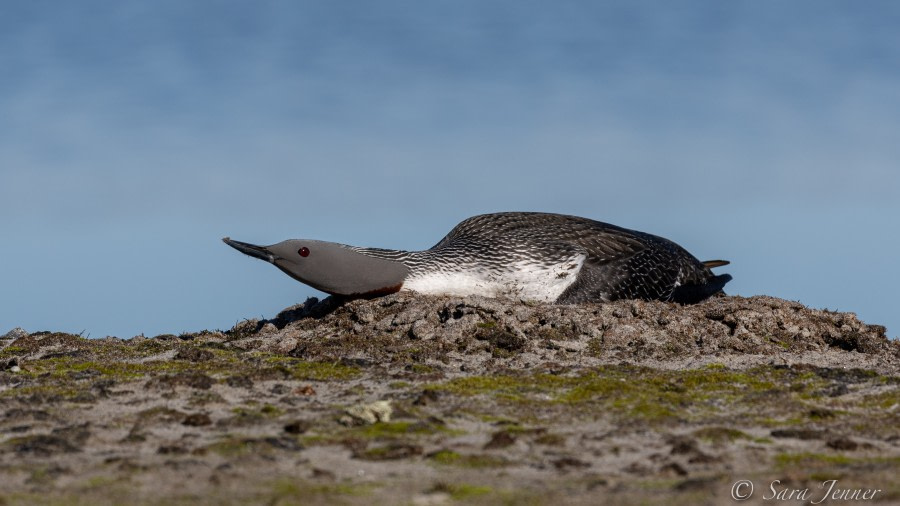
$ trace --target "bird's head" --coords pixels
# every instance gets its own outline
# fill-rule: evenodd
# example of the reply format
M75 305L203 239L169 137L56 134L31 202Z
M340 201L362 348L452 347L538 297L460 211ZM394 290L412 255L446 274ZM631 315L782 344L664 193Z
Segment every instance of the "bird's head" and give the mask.
M401 262L368 256L342 244L314 240L292 239L268 246L260 246L233 240L227 237L222 240L230 246L245 254L271 263L293 278L314 288L330 294L350 296L362 296L381 295L398 291L409 272L408 268Z

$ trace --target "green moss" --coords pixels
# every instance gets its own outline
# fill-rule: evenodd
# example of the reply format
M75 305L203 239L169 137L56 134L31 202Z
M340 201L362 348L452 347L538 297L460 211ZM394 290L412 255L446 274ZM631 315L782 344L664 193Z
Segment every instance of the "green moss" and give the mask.
M558 397L558 400L567 403L580 403L592 400L616 397L620 399L624 396L620 395L626 390L630 393L634 391L634 384L627 381L627 379L617 374L608 374L603 372L599 373L592 373L582 376L583 382L572 387Z
M441 464L451 465L456 464L463 458L459 453L448 450L442 450L430 455L430 458L435 462Z
M142 377L146 375L146 368L143 364L117 363L80 362L82 363L70 363L65 369L61 369L56 372L70 374L85 371L96 371L100 376L120 380L128 380Z
M334 362L318 362L306 361L289 357L271 356L265 359L266 363L273 365L284 367L284 371L291 377L298 380L328 381L331 380L346 380L351 379L359 375L361 371L358 367L349 366Z
M594 357L600 357L603 355L602 350L603 350L602 341L600 338L591 338L587 344L587 355Z
M260 413L268 417L275 417L279 416L285 412L281 409L270 404L266 404L260 409Z
M222 456L231 458L254 454L266 453L272 451L272 447L261 440L247 437L232 436L228 436L223 439L207 446L203 449L210 452L216 453Z
M392 449L388 447L376 447L365 449L363 452L355 454L354 457L359 459L375 461L390 460L392 453Z
M9 346L0 350L0 358L7 358L20 355L26 354L29 352L26 348L18 346Z
M502 426L502 430L510 434L514 435L537 434L543 434L545 430L522 425L515 421L507 419L500 419L494 423Z
M90 360L77 357L56 357L28 362L22 373L25 377L38 378L44 381L60 380L83 379L95 380L100 379L111 379L119 381L126 381L144 378L159 374L183 372L196 372L215 373L233 368L233 364L227 363L207 363L199 364L180 361L150 361L137 363L115 360L116 355L112 355L110 359L105 361Z
M135 351L144 354L153 354L165 351L167 348L166 344L161 341L154 339L146 339L134 344L132 347Z
M419 374L426 374L433 373L437 371L434 367L423 364L414 363L409 366L411 372Z
M339 440L331 436L326 435L322 434L317 434L313 435L305 435L299 438L300 443L305 446L319 446L333 444L337 444Z
M264 406L258 407L252 405L236 407L231 410L237 416L245 418L274 418L284 414L284 410L270 404L265 404Z
M714 426L712 427L705 427L692 432L695 437L717 443L733 441L739 439L753 439L749 435L739 430L726 427Z
M422 450L421 446L403 442L399 442L383 446L377 446L368 448L361 452L354 453L354 457L359 459L373 461L382 461L404 459L416 456L421 454Z
M553 327L541 327L538 331L538 337L543 340L560 341L564 341L568 339L566 335L558 329Z
M216 442L206 446L205 450L215 453L227 458L238 457L254 453L256 445L252 440L237 438L229 438L224 440Z
M882 410L896 409L896 407L900 406L900 389L895 388L893 389L872 395L867 395L864 400L864 404L879 408Z
M578 377L578 383L557 397L560 402L572 404L597 403L604 404L615 413L648 421L660 421L677 417L679 413L688 415L690 406L699 406L713 395L721 399L739 384L756 383L744 375L715 367L695 370L667 372L615 368L595 371Z
M463 396L469 396L487 394L512 400L523 400L528 394L549 393L572 382L571 378L542 374L528 376L513 376L509 375L489 376L474 376L458 378L439 384L425 385L426 389L444 391Z
M638 399L632 402L627 399L618 400L613 403L613 407L625 413L629 416L647 421L662 421L668 419L677 418L676 411L672 408L656 400L643 398L645 399Z
M422 423L402 422L379 422L350 429L350 433L354 436L375 439L389 439L416 434L431 434L437 432L436 428L430 425Z
M479 413L475 414L480 421L493 424L514 427L518 427L519 421L508 416L491 413Z
M486 486L480 486L463 483L457 483L449 484L441 483L434 488L434 492L443 492L449 494L450 498L457 501L463 501L484 496L493 492L493 488Z
M365 386L362 384L357 384L343 390L341 396L360 396L366 394L367 391Z
M704 368L684 371L683 381L686 388L697 388L702 389L723 387L730 391L743 391L756 392L768 390L775 388L775 383L765 377L764 371L759 369L747 371L731 371L718 364L712 364Z
M435 464L471 468L491 468L502 467L508 465L507 461L500 457L492 455L482 454L471 455L467 454L461 454L451 450L441 450L428 456Z
M431 389L468 397L488 396L497 406L517 409L516 421L524 420L520 415L556 409L562 406L575 412L596 413L600 411L622 419L657 423L674 420L702 421L731 413L747 414L749 422L766 423L755 418L757 413L785 413L785 417L771 423L791 423L791 418L806 418L811 411L802 398L813 389L822 389L822 380L814 374L797 374L791 370L764 366L744 371L730 370L718 363L697 369L665 371L633 366L607 366L584 371L574 375L528 374L507 374L492 376L471 376L425 386ZM510 416L502 411L490 414L501 418Z
M492 394L514 399L533 394L555 394L555 401L574 404L607 399L617 402L619 407L628 407L639 412L656 412L660 409L651 405L665 401L697 400L707 398L714 394L721 399L723 394L736 394L771 389L775 386L772 382L747 373L730 371L715 367L684 371L658 371L634 367L607 367L586 372L574 377L543 374L524 376L476 376L456 379L445 383L427 387L462 395Z
M9 397L24 398L35 397L44 400L52 400L56 399L65 400L71 400L76 398L82 394L88 393L86 390L69 384L52 383L44 384L32 385L0 391L0 398L11 398Z

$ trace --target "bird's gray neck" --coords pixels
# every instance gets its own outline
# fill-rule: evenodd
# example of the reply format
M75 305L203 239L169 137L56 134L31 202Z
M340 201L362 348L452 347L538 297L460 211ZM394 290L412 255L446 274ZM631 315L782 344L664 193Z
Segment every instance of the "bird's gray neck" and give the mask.
M455 260L452 255L447 255L440 251L431 250L417 251L409 251L377 248L355 247L351 247L354 251L370 257L397 262L401 263L407 267L413 276L426 274L430 272L454 270L460 267L460 263Z
M373 248L352 246L348 246L349 249L368 256L376 258L404 263L412 256L420 252L414 252L399 250L377 248Z

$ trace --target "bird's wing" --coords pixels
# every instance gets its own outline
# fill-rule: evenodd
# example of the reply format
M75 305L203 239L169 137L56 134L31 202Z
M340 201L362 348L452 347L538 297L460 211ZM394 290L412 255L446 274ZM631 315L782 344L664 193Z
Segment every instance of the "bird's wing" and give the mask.
M497 213L475 216L465 220L456 226L431 249L436 249L461 242L484 242L498 244L509 242L521 243L530 241L536 244L563 244L576 247L597 262L603 262L633 255L645 249L644 234L601 222L579 217L539 213Z

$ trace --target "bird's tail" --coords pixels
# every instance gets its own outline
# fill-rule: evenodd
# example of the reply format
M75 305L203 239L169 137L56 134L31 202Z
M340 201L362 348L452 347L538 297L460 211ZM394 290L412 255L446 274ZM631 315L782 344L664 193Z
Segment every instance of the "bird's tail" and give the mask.
M695 284L691 283L679 286L674 289L670 300L683 304L690 304L697 303L721 292L726 284L733 278L728 274L710 276L703 284Z
M705 286L704 291L709 296L713 295L723 290L724 286L731 280L732 280L732 276L728 274L723 274L714 276L708 280Z

